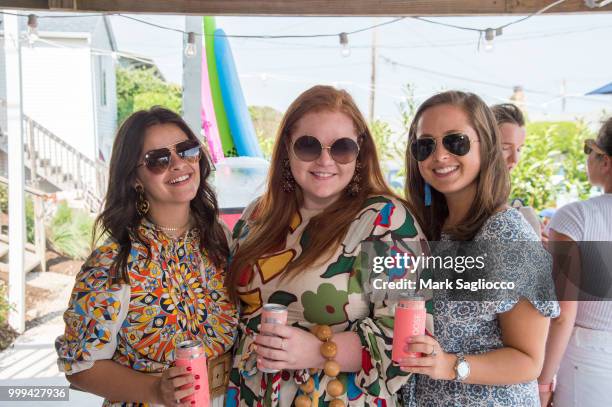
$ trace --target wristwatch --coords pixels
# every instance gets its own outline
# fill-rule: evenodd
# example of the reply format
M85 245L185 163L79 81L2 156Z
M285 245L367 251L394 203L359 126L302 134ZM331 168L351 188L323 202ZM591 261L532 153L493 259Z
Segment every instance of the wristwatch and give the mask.
M457 359L455 363L454 370L456 375L455 378L456 381L463 381L469 376L470 372L470 367L469 362L465 359L464 354L460 352L456 354Z

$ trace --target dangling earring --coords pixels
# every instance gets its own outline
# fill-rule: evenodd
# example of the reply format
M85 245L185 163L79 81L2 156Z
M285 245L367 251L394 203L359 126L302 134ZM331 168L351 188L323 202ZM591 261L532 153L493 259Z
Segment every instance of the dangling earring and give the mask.
M283 177L282 188L285 193L290 193L295 191L296 182L291 171L289 159L286 158L283 162L283 174L282 172Z
M424 190L424 203L426 207L430 207L432 202L432 198L431 185L426 182L425 181Z
M361 172L362 166L360 161L357 161L355 167L355 171L353 176L351 180L347 186L347 191L349 195L354 197L358 195L361 189Z
M135 204L137 212L140 217L143 217L148 213L150 206L149 202L146 199L144 195L144 190L142 186L138 184L135 188L137 195L137 199Z

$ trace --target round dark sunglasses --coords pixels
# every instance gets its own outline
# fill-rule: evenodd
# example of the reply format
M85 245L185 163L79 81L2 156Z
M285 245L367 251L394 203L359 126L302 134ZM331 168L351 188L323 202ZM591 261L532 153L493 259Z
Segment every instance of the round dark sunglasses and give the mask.
M331 146L323 146L318 139L312 136L305 135L297 138L293 144L293 151L297 158L303 161L310 162L317 160L321 155L324 149L328 150L333 160L341 164L347 164L356 160L360 149L359 144L354 140L348 137L340 138L334 141Z
M201 146L199 142L195 140L186 140L176 144L149 151L145 154L143 161L137 165L137 168L144 165L147 169L156 174L160 174L167 170L171 162L171 154L173 150L179 158L191 164L193 164L199 161L201 156Z
M465 156L470 150L471 145L469 137L467 135L459 133L454 133L452 134L448 134L442 137L442 143L446 150L450 153L457 156ZM411 144L411 152L413 157L418 161L423 161L433 154L436 148L436 139L429 137L415 139Z

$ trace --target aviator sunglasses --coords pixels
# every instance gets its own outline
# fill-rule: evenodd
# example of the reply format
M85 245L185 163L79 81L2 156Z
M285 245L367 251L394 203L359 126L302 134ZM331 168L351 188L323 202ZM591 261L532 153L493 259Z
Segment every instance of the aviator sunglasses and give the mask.
M337 139L329 146L323 146L318 139L313 136L305 135L296 139L293 145L293 152L300 161L311 162L317 160L321 155L323 150L327 149L333 160L340 164L347 164L356 160L359 153L360 148L358 143L352 139L347 137Z
M198 162L201 156L201 146L199 142L195 140L186 140L169 146L149 151L145 154L143 161L137 165L137 168L144 165L150 171L155 174L160 174L167 170L171 162L171 156L172 150L183 160L190 164Z
M448 152L456 156L465 156L470 150L471 145L469 137L467 135L459 133L451 133L453 134L448 134L442 137L442 144ZM436 148L437 140L431 137L425 137L414 140L411 144L411 152L413 157L418 161L423 161L433 154Z

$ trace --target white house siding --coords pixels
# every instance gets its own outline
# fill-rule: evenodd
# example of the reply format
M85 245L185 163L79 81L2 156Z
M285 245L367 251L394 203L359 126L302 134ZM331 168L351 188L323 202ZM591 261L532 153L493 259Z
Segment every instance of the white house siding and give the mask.
M95 139L92 86L92 76L91 57L87 39L71 39L65 42L70 48L50 46L39 43L34 48L22 47L23 103L24 113L46 128L87 157L93 160L97 158ZM63 39L54 39L54 43L63 43ZM52 165L62 165L57 162L52 162ZM91 184L94 180L85 180Z
M103 20L100 18L92 35L92 39L91 43L93 64L95 75L95 103L96 103L98 147L107 163L110 158L110 154L117 126L116 80L115 71L115 62L110 54L112 48L107 33ZM103 96L102 85L104 82L106 86L106 105L103 104ZM101 54L100 50L105 50Z
M6 82L5 67L4 44L4 39L0 37L0 100L6 100ZM3 105L0 104L0 132L6 132L7 114L6 110Z

